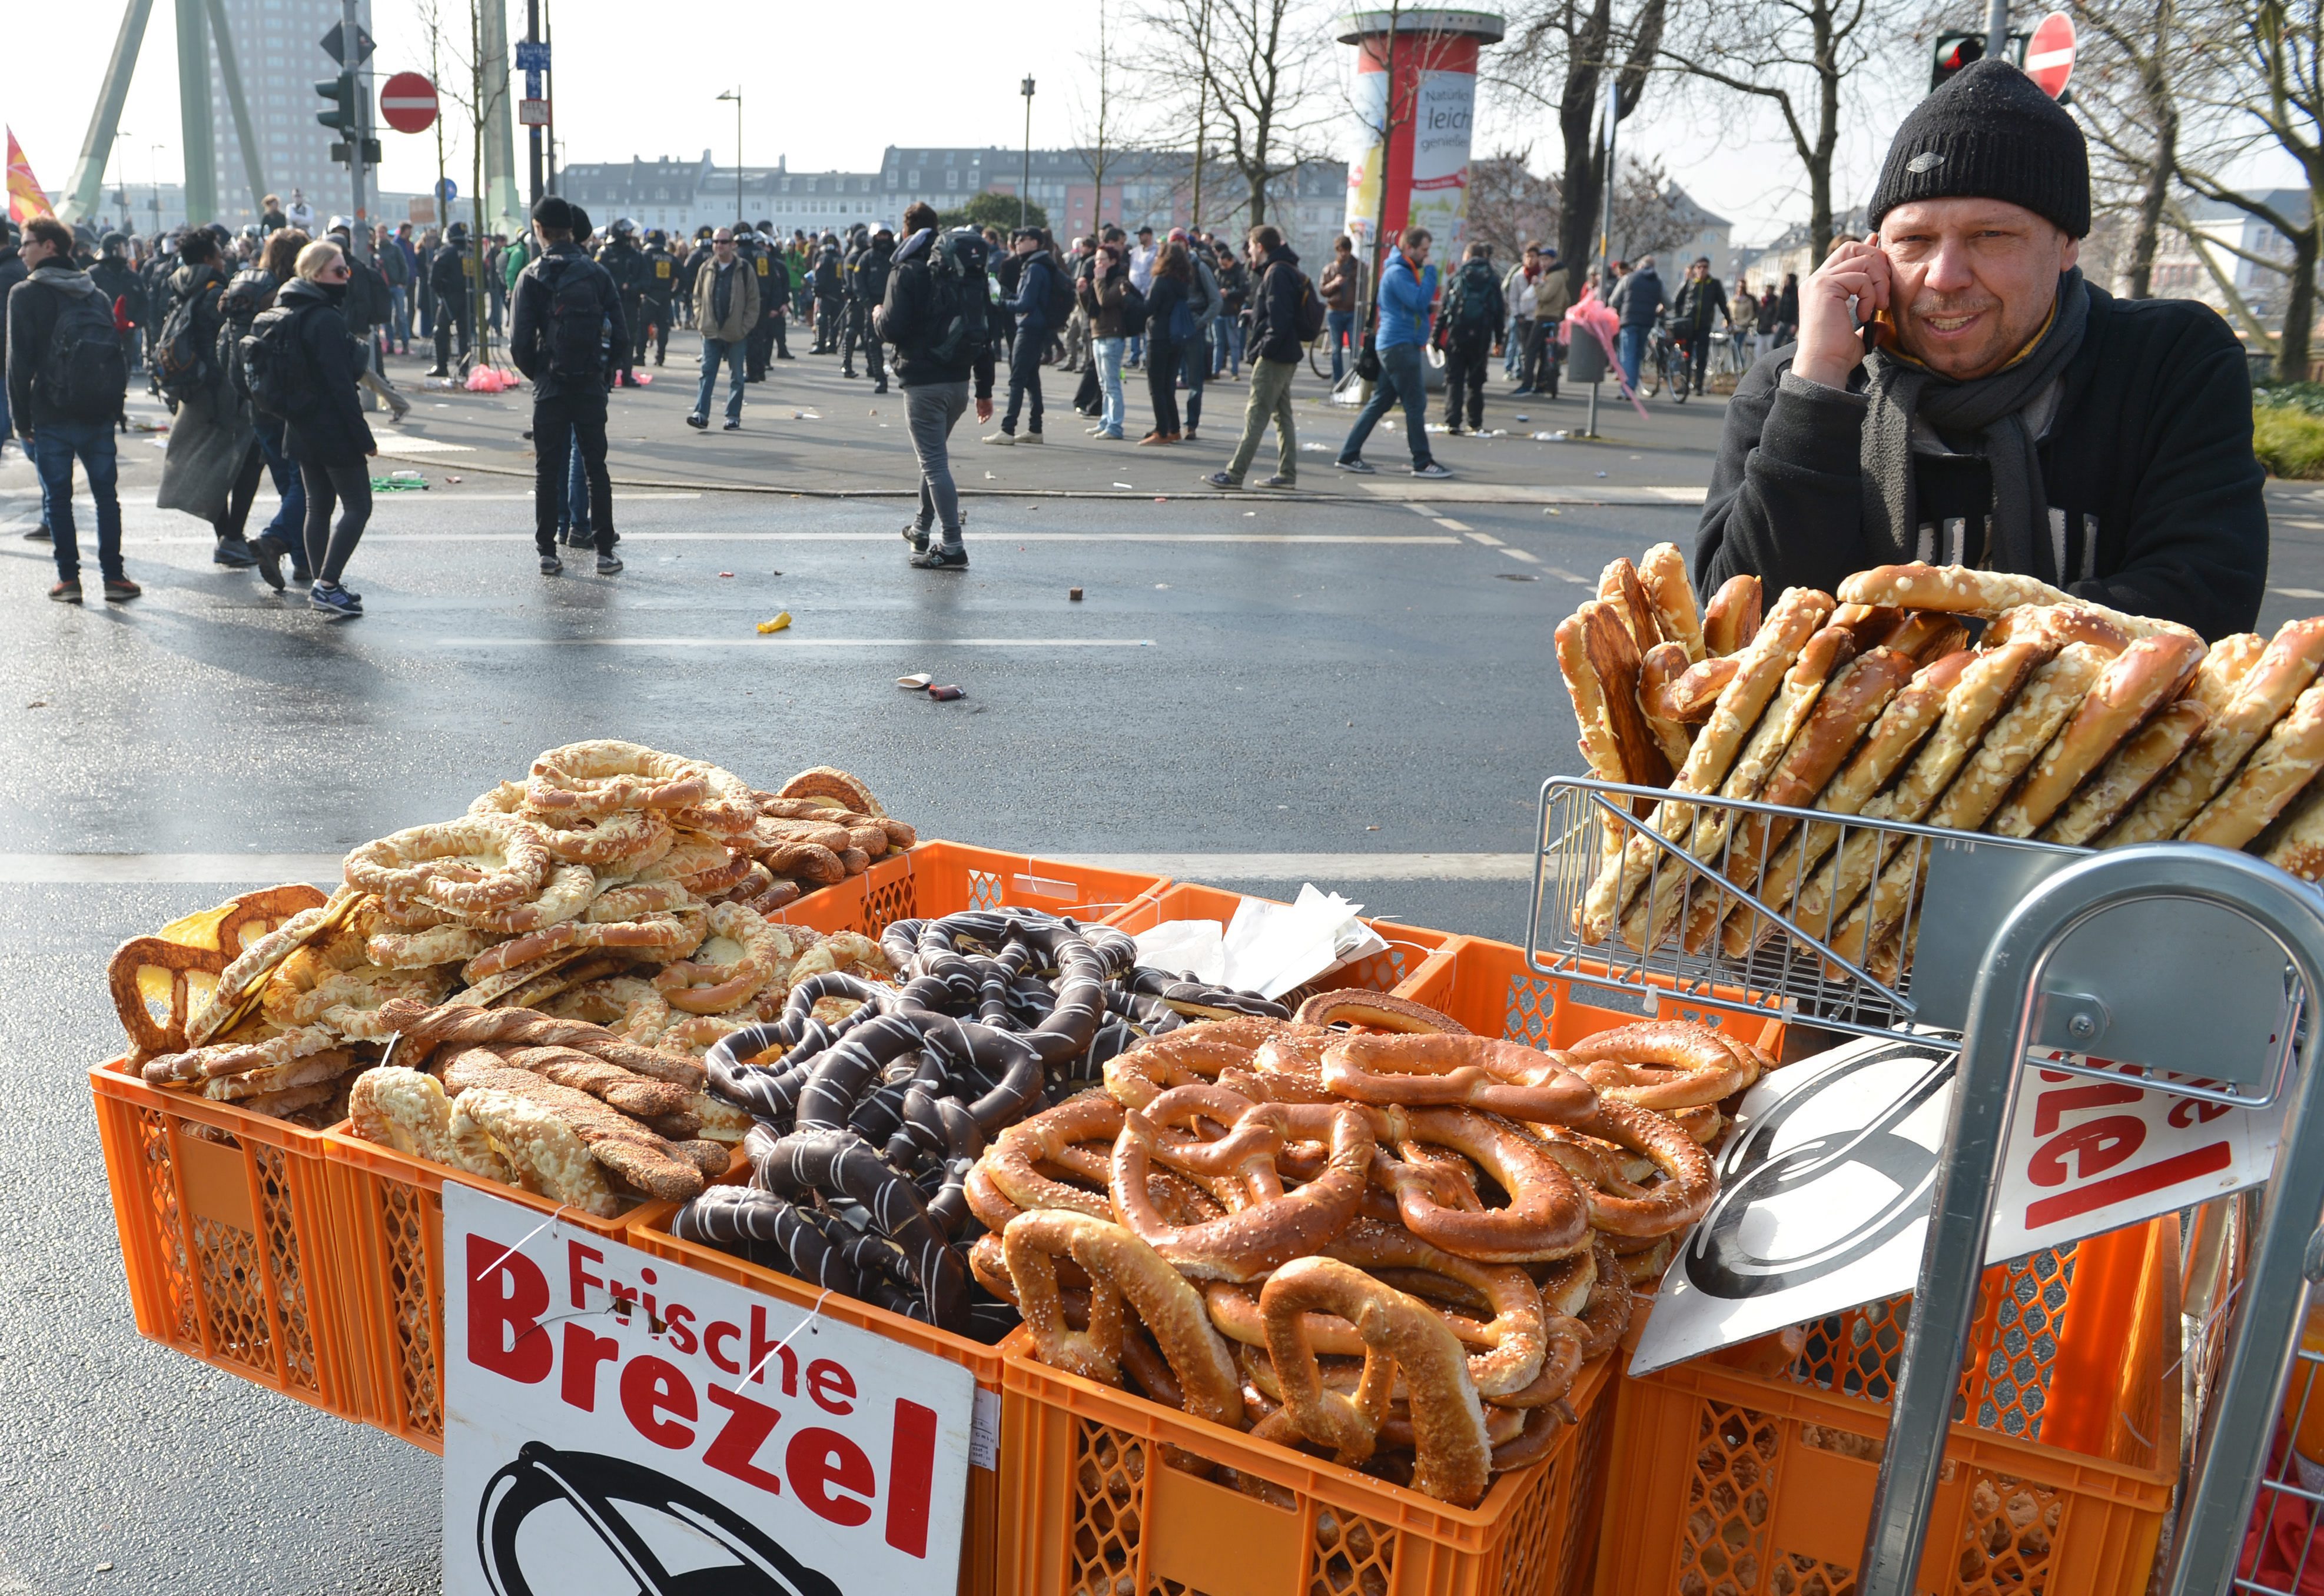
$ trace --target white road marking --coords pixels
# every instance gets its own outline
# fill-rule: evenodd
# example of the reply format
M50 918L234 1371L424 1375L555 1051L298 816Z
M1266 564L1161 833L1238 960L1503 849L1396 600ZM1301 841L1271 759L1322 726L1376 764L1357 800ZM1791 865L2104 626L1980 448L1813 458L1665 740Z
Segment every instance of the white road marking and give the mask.
M1548 574L1568 583L1588 587L1594 585L1590 579L1559 566L1545 564L1545 571Z
M383 457L478 452L475 447L426 436L392 435L381 443L376 452Z
M1152 874L1189 881L1521 881L1534 876L1534 855L1523 853L1060 853L1027 858ZM334 853L0 853L0 885L82 885L271 884L290 881L336 883L341 878L343 856Z
M788 632L761 637L753 635L728 637L444 637L434 640L438 647L449 649L601 647L664 648L752 647L772 651L813 648L1095 648L1157 647L1152 638L816 638Z
M1450 530L1476 536L1466 524L1456 519L1441 517L1434 517L1435 524Z
M2305 601L2324 600L2324 591L2304 587L2273 587L2271 591L2282 596Z
M1470 540L1489 547L1503 547L1501 541L1489 535L1470 530L1465 533Z
M1529 564L1540 564L1537 556L1526 550L1504 546L1499 551L1509 556Z

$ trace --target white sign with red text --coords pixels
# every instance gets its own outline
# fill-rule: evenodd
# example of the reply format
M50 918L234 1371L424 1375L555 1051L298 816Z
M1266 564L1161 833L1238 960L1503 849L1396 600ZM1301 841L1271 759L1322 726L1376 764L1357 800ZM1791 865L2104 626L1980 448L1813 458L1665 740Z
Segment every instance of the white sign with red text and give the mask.
M444 1187L445 1355L444 1589L448 1596L666 1596L714 1591L736 1596L901 1596L957 1589L974 1387L963 1367L645 1253L450 1180Z
M1662 1284L1631 1367L1640 1374L1826 1315L1912 1290L1917 1275L1952 1090L1951 1055L1903 1036L1855 1041L1774 1072L1747 1095L1719 1165L1720 1189L1711 1211L1684 1239ZM2068 1056L2048 1051L2032 1058L2021 1080L1986 1259L1994 1263L2133 1224L2267 1179L2282 1127L2282 1100L2261 1111L2232 1108L2150 1090L2129 1080L2100 1080L2039 1066Z

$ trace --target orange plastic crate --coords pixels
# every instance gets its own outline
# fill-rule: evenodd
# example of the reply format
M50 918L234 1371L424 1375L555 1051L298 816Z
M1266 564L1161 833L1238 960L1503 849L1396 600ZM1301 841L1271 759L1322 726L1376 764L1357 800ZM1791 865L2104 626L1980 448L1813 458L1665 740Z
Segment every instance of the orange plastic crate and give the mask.
M1507 1038L1540 1049L1567 1047L1591 1034L1645 1019L1642 1009L1609 1009L1586 1001L1591 990L1562 977L1545 976L1530 968L1523 948L1479 938L1457 937L1395 990L1397 995L1437 1009L1478 1034ZM1781 1021L1758 1020L1702 1006L1678 994L1660 994L1655 1018L1691 1021L1735 1033L1779 1056L1785 1028Z
M447 1180L467 1184L581 1230L626 1243L633 1227L673 1213L675 1205L647 1202L612 1220L590 1216L514 1188L475 1179L353 1135L344 1124L321 1134L323 1159L341 1253L348 1341L358 1374L359 1410L347 1414L440 1455L442 1450L444 1292L442 1246L442 1189Z
M320 1408L353 1418L359 1410L337 1269L343 1256L330 1226L319 1133L191 1094L152 1087L116 1058L89 1073L135 1325L143 1336Z
M1166 876L1068 864L933 839L874 864L865 874L816 890L770 917L827 933L851 930L876 939L896 920L937 916L973 909L1028 908L1093 922L1110 921L1166 884Z
M1434 956L1461 939L1452 934L1388 920L1366 921L1388 945L1383 951L1317 978L1286 999L1295 1008L1299 998L1313 992L1357 988L1389 993L1412 977ZM1231 922L1244 894L1190 883L1172 882L1112 917L1109 922L1134 936L1168 921L1204 919Z
M828 1294L793 1277L756 1265L716 1248L678 1238L669 1229L673 1212L635 1226L623 1240L645 1252L807 1310L818 1309L824 1315L967 1369L976 1380L980 1392L999 1395L1001 1389L1001 1356L1000 1349L834 1292ZM969 1476L958 1589L962 1596L993 1596L999 1590L996 1566L1002 1477L997 1472L972 1466Z
M1937 1596L2041 1591L2047 1596L2105 1596L2144 1591L2180 1464L2178 1221L2171 1215L1987 1270L1959 1409L1971 1417L1952 1426L1915 1589ZM1601 1529L1595 1596L1665 1596L1680 1590L1762 1596L1848 1591L1867 1525L1910 1296L1814 1321L1796 1358L1762 1340L1621 1383Z
M1468 1510L1046 1366L1032 1358L1030 1334L1020 1329L1003 1344L1002 1473L1001 1586L1017 1596L1078 1596L1120 1591L1184 1596L1296 1596L1310 1592L1374 1596L1569 1596L1581 1591L1600 1493L1611 1375L1609 1358L1584 1368L1569 1399L1582 1423L1565 1431L1548 1458L1498 1479L1480 1507ZM1164 1449L1173 1446L1281 1488L1296 1500L1286 1509L1168 1465Z

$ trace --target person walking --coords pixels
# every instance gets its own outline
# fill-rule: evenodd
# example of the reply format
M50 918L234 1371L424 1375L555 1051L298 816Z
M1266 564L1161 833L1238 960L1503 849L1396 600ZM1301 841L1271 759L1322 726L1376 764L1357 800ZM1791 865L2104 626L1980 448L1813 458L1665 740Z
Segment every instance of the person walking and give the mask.
M954 570L968 566L957 490L949 462L949 435L973 399L980 424L992 414L993 354L987 326L991 299L984 245L967 229L939 237L936 210L917 201L903 215L905 239L896 252L883 301L873 317L873 335L895 350L893 363L920 476L918 512L901 529L911 550L908 563L918 569Z
M156 507L184 511L209 523L214 534L212 563L231 570L248 570L258 563L243 533L250 499L244 496L237 514L235 500L254 446L254 428L247 402L232 391L217 362L220 332L226 323L221 303L228 279L222 265L220 241L209 229L188 232L178 251L182 263L170 280L173 320L183 307L183 325L201 358L194 368L183 368L171 394L176 399ZM249 491L255 491L255 471L248 474Z
M706 429L710 404L722 365L730 372L724 431L739 431L744 400L746 343L760 322L759 278L739 257L733 229L722 227L713 234L713 259L696 274L695 323L702 336L701 375L696 405L686 419L696 430Z
M1481 430L1484 381L1495 337L1507 320L1507 304L1490 259L1490 245L1480 241L1466 245L1463 263L1448 288L1444 310L1437 326L1437 341L1445 356L1444 426L1451 436L1462 434L1464 399L1468 431Z
M613 280L603 266L590 260L576 242L576 218L570 203L552 194L536 203L531 218L545 252L521 276L512 318L511 356L534 387L533 433L536 454L535 538L542 574L558 575L564 568L557 552L558 514L572 450L579 450L587 482L600 576L620 573L606 459L605 427L612 366L606 352L626 352L630 338Z
M1440 479L1452 474L1433 458L1425 436L1425 349L1431 333L1432 309L1436 298L1437 272L1428 261L1434 237L1425 228L1407 227L1382 266L1376 306L1378 355L1381 369L1371 395L1334 459L1338 469L1370 475L1375 469L1362 459L1362 447L1375 426L1397 402L1403 404L1413 476Z
M761 322L752 348L762 379L771 360L791 361L796 358L788 349L787 325L796 290L790 257L773 236L770 222L762 221L756 235L761 245L753 269L760 280Z
M103 598L115 603L135 599L142 591L124 569L115 425L127 382L127 367L111 305L102 289L72 262L73 234L63 224L46 216L26 221L20 252L27 274L8 288L0 318L5 328L5 416L11 418L36 467L58 576L48 596L58 602L83 602L72 493L75 460L87 478L95 511Z
M267 526L251 543L263 576L278 593L286 590L280 573L280 556L289 555L291 564L290 582L303 586L312 583L304 545L305 497L301 470L286 450L286 418L253 404L254 431L268 472L278 494L278 509ZM298 230L285 226L269 234L259 267L272 284L267 309L279 301L281 289L296 279L297 258L311 240Z
M613 221L606 243L597 252L596 261L608 274L615 289L620 326L633 331L643 323L644 256L637 246L634 223L625 217ZM626 331L614 346L612 387L637 387L632 338Z
M653 345L655 367L665 364L679 263L669 249L667 234L658 228L646 234L646 247L640 264L640 320L632 326L632 365L643 363L649 342Z
M1126 302L1130 292L1125 246L1110 240L1100 247L1094 269L1078 289L1091 319L1093 353L1102 406L1097 425L1089 429L1091 436L1111 441L1122 440L1125 406L1121 375L1126 342L1125 329Z
M115 231L103 235L100 258L87 270L92 281L104 292L122 330L119 335L126 368L134 372L142 362L142 327L148 318L143 283L126 256L128 239L123 234ZM124 408L116 419L120 432L127 433L124 394Z
M1644 353L1658 320L1669 303L1652 255L1645 255L1615 286L1608 304L1617 314L1619 321L1618 355L1625 380L1632 390L1637 389Z
M1715 320L1733 326L1722 284L1711 275L1709 257L1700 255L1691 263L1672 308L1673 333L1683 344L1688 361L1692 391L1702 392Z
M1730 307L1730 316L1736 351L1744 357L1740 363L1746 365L1756 361L1764 351L1760 346L1761 335L1757 326L1758 302L1747 283L1739 281Z
M390 292L390 311L385 334L389 353L409 353L410 306L411 262L400 239L382 225L376 229L374 252Z
M1025 444L1043 442L1043 398L1039 372L1058 305L1066 298L1065 282L1053 257L1046 251L1040 229L1025 228L1017 230L1011 241L1017 269L1016 292L1004 305L1015 325L1010 343L1008 405L998 431L982 438L987 445L1009 445L1019 442L1017 428L1021 405L1025 412Z
M1296 487L1297 444L1289 389L1305 349L1309 326L1320 330L1324 316L1322 298L1302 270L1297 257L1272 225L1251 228L1245 246L1257 274L1250 344L1252 371L1240 434L1227 466L1201 479L1210 487L1240 489L1269 422L1277 428L1278 451L1277 471L1260 485L1287 491Z
M450 376L456 344L460 371L465 375L470 357L468 315L471 264L467 253L467 236L465 224L452 223L429 264L428 280L431 292L435 362L427 375L438 378Z
M1196 322L1190 298L1192 273L1184 247L1174 242L1162 245L1157 254L1147 299L1147 381L1154 421L1150 431L1139 441L1141 446L1169 445L1182 440L1176 396L1178 367L1182 353L1192 355L1195 348Z
M1151 294L1155 266L1159 255L1154 232L1150 225L1142 225L1137 232L1137 243L1128 255L1129 281L1141 298ZM1128 335L1125 362L1126 368L1135 369L1143 364L1146 355L1147 335L1142 329Z
M1344 378L1345 360L1351 349L1361 269L1354 252L1353 241L1345 234L1335 237L1333 260L1327 264L1317 286L1326 307L1326 332L1331 349L1333 385L1336 389Z
M379 263L358 259L352 249L352 230L344 218L336 218L327 237L338 245L350 274L341 310L357 344L356 374L359 386L376 402L387 405L392 424L401 425L408 415L411 405L385 378L379 355L378 333L392 318L392 296Z
M1535 315L1520 369L1519 390L1557 399L1563 322L1572 304L1571 278L1554 247L1543 247L1541 272L1535 281Z
M871 329L873 314L884 300L887 282L892 272L896 243L895 234L884 226L876 230L857 259L848 282L856 298L852 314L860 324L860 336L867 374L874 380L873 395L883 394L889 390L888 374L883 359L881 343Z
M285 425L285 452L299 463L305 498L305 563L312 575L308 603L336 620L363 615L361 595L344 587L343 577L367 523L373 503L368 461L377 451L359 403L354 342L342 311L351 273L338 245L324 239L306 245L297 256L295 279L278 294L277 309L290 313L303 383L299 403ZM269 543L269 564L280 558Z
M1207 382L1211 334L1222 307L1222 298L1209 260L1210 252L1182 229L1173 229L1168 239L1186 252L1190 270L1189 301L1194 314L1194 334L1193 340L1177 351L1179 385L1187 391L1184 404L1185 426L1182 442L1196 442L1202 413L1204 389Z
M1212 369L1213 376L1230 373L1236 378L1240 378L1247 337L1245 318L1253 289L1252 273L1244 261L1236 259L1231 246L1221 243L1214 251L1222 310L1216 323L1216 344Z
M844 319L844 283L841 255L835 235L825 234L812 272L816 311L814 325L816 342L810 353L826 354L838 353L841 329Z

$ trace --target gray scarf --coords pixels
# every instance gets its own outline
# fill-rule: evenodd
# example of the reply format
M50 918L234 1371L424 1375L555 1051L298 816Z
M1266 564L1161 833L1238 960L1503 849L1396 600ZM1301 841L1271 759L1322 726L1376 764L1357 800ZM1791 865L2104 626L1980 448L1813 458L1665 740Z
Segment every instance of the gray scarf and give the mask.
M2037 344L2024 358L1984 378L1958 382L1878 349L1867 358L1868 410L1861 439L1862 513L1868 543L1896 563L1916 558L1918 524L1911 443L1915 414L1949 437L1974 434L1990 471L1995 503L1987 553L1991 568L2059 579L2060 573L2042 568L2048 553L2046 496L2034 434L2023 414L2058 378L2080 347L2087 325L2089 298L2078 267L2060 277L2056 311Z

